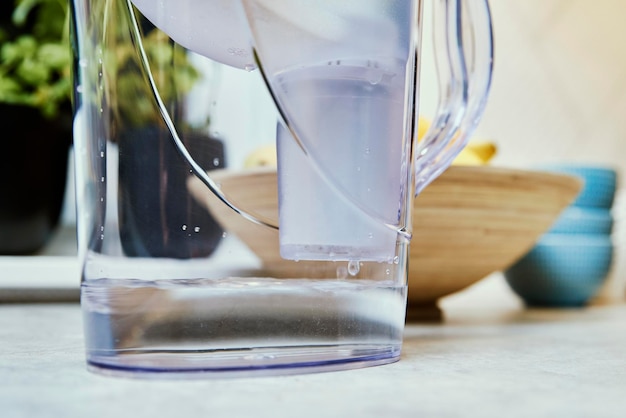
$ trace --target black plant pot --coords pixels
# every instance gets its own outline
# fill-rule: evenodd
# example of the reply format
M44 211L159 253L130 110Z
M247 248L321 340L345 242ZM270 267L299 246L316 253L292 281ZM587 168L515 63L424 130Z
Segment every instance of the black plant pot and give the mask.
M210 214L191 197L187 189L187 180L190 175L190 168L177 150L168 131L157 127L125 130L119 137L119 199L118 206L120 235L124 254L133 257L165 257L182 259L208 256L215 250L222 237L223 230ZM224 168L224 147L221 141L195 132L183 133L183 142L199 164L206 170Z
M0 122L3 133L3 149L0 155L0 254L9 255L25 255L35 253L44 246L58 225L65 194L69 148L72 142L71 117L69 111L62 116L51 120L42 117L38 110L30 107L0 104Z

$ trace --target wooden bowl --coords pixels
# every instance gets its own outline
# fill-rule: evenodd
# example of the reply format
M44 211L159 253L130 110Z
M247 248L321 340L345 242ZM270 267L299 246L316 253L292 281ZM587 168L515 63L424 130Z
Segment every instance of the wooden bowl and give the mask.
M464 289L492 273L504 270L527 252L578 194L581 184L575 177L547 172L525 171L482 166L452 166L415 199L415 209L413 215L413 238L410 251L408 302L413 307L434 305L438 299ZM272 169L256 169L235 173L224 171L210 173L233 202L262 216L277 220L277 197L276 172ZM268 263L280 263L277 231L248 222L213 196L198 179L190 178L189 185L191 193L208 208L227 231L236 235L263 261Z

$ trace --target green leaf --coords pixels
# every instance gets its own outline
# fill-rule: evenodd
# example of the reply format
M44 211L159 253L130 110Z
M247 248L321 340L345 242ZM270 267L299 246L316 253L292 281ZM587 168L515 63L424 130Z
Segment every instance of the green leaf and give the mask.
M24 25L32 9L36 6L42 2L42 0L18 0L12 16L12 20L16 26L20 26ZM9 1L5 0L3 1Z
M41 45L37 54L37 59L48 64L47 65L54 69L62 69L70 65L70 50L66 45L62 45L49 43Z
M24 60L18 67L16 70L16 74L23 80L27 83L34 86L46 83L50 76L50 70L48 66L41 62L29 58Z

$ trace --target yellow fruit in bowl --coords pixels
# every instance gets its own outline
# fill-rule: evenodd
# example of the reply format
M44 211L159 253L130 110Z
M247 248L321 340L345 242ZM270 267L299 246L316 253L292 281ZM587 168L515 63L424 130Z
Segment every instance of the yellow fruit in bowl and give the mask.
M429 120L421 116L418 118L418 122L417 131L418 141L421 141L427 132L430 127L431 124Z
M471 140L457 156L452 163L454 165L487 165L497 152L497 147L492 141L478 139ZM277 163L276 148L272 143L258 148L247 156L244 162L244 168L250 168L265 166L270 167L276 167ZM426 134L431 124L429 120L423 117L419 117L417 131L418 141L421 141Z
M247 156L244 162L244 167L247 168L260 167L264 166L271 167L276 167L277 165L276 147L272 144L270 145L266 145L259 148L254 151Z
M484 165L489 163L489 162L495 154L497 150L496 146L491 142L482 140L480 141L470 141L462 151L460 152L452 163L454 165Z
M454 165L485 165L491 160L496 153L497 149L496 145L493 142L485 140L471 140L457 156L452 163ZM418 119L418 130L417 128L418 141L422 140L431 126L431 122L424 117L420 116Z

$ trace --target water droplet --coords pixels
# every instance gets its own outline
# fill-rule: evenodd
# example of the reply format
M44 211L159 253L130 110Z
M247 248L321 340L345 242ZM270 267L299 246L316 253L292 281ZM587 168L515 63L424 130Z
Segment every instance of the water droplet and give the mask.
M103 202L104 200L104 199L102 196L100 199L100 202Z
M103 158L104 158L105 154L104 151L101 151L100 153L100 157Z
M101 234L100 237L101 240L104 240L104 234Z
M83 68L87 67L88 63L88 60L86 59L80 59L79 62L79 66Z
M399 257L397 256L396 255L393 259L393 263L396 264L400 263L399 262Z
M181 228L183 231L186 231L187 229L188 228L186 224L183 224Z
M368 155L371 153L371 149L368 147L366 147L365 150L365 154Z
M214 158L213 161L213 165L217 167L217 165L218 167L220 163L220 159L218 158Z
M226 238L228 234L226 233L228 232L223 232L222 234L222 238Z
M249 72L253 71L254 69L255 71L256 66L253 64L246 64L244 67L245 70Z
M370 71L368 75L368 81L369 81L371 85L376 85L382 81L383 77L383 72L381 71Z
M386 269L386 272L385 270L386 275L390 275L391 272L390 269Z
M200 232L200 228L201 227L198 226L194 227L194 231L195 233L199 233Z
M369 239L373 239L374 238L374 234L370 232L369 234L368 232L368 237Z
M100 229L101 232L105 231L104 230L104 226L101 226Z
M102 183L105 182L105 177L103 176L102 175L101 180Z
M352 260L348 262L348 271L351 276L355 276L359 273L360 269L360 264L358 261Z
M76 85L76 92L80 94L81 93L83 93L83 87L82 85L78 85L77 87Z

